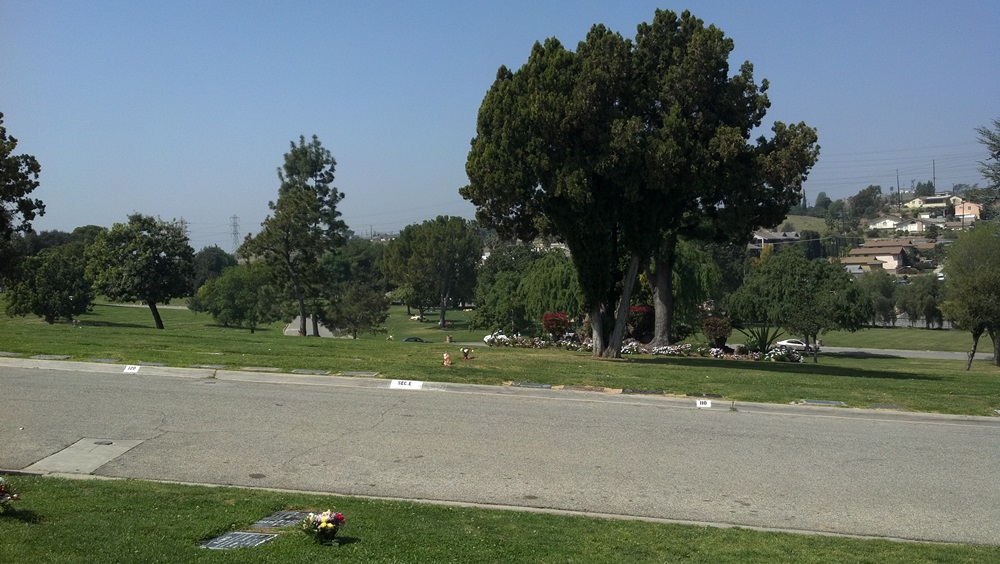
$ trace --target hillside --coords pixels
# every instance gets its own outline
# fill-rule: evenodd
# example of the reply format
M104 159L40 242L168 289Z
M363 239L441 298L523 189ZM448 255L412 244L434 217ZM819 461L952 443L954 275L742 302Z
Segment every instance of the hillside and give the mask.
M810 230L822 233L826 230L825 219L816 217L797 215L790 215L775 229L781 229L781 227L787 223L791 223L794 227L794 231L800 232L806 230Z

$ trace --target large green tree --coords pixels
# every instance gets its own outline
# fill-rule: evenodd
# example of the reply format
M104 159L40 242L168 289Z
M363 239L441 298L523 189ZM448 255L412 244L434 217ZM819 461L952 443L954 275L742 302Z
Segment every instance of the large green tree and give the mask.
M60 319L71 319L88 311L93 301L93 290L85 275L86 265L82 243L72 243L67 245L44 249L34 256L26 257L16 282L9 289L7 311L12 316L33 314L43 318L49 325Z
M11 243L12 236L16 233L26 233L31 231L31 222L36 216L44 214L44 205L39 199L33 199L29 196L39 185L38 179L41 168L35 157L26 154L18 155L14 154L18 141L13 137L8 137L6 129L3 125L3 114L0 112L0 279L8 275L15 264L16 253Z
M127 224L117 223L109 230L99 233L86 250L87 264L86 271L96 290L114 301L128 301L141 300L147 304L153 316L156 328L163 329L163 323L156 304L168 304L171 299L189 296L192 290L190 285L194 252L180 224L140 214L131 214Z
M279 320L281 316L280 300L276 299L274 289L269 284L269 277L265 266L260 263L247 263L227 268L219 276L208 279L197 291L195 303L199 306L194 310L208 312L217 323L225 327L243 327L254 333L260 324Z
M579 298L579 282L572 262L561 250L551 250L542 254L528 268L518 283L518 293L523 301L526 315L539 327L546 313L564 313L572 320L579 322L583 314Z
M975 130L979 136L979 141L986 149L989 155L987 159L980 162L980 171L990 184L985 188L978 188L969 192L970 200L982 205L983 220L995 218L1000 210L996 209L1000 206L1000 118L992 120L992 128L980 127Z
M949 248L944 268L947 299L942 306L945 315L956 327L971 332L973 340L966 367L968 371L978 346L978 341L984 332L990 336L994 349L993 364L1000 367L1000 224L992 221L977 223L974 228L961 234L956 242Z
M388 283L381 267L386 245L359 238L352 238L335 253L328 253L323 260L323 268L329 281L325 288L325 295L330 305L324 324L331 328L336 328L349 332L355 339L360 332L377 333L383 331L383 324L388 317Z
M216 245L212 245L203 248L194 255L194 263L193 268L194 272L193 287L196 290L209 280L220 276L225 269L236 266L237 262L237 258Z
M267 267L274 285L285 293L297 304L300 326L299 335L307 335L307 319L312 313L314 335L318 335L318 320L326 315L323 297L324 275L320 262L325 253L333 252L344 243L346 226L337 207L344 195L333 186L336 162L329 150L323 147L318 137L314 135L309 143L301 135L298 144L293 141L289 152L284 155L284 165L277 170L280 183L277 200L268 203L272 213L261 223L261 231L256 235L247 237L240 249L240 255L252 261L262 261Z
M520 282L528 271L532 263L538 259L538 254L528 245L499 241L491 247L489 255L478 267L474 302L476 306L472 321L476 327L486 328L491 331L502 330L511 335L531 331L532 321L528 318L523 298L519 290Z
M634 43L597 24L572 53L554 38L534 46L526 64L515 73L502 66L482 105L467 165L470 184L460 192L478 207L477 219L506 237L531 239L539 235L558 235L568 246L577 271L583 304L590 317L595 356L619 356L631 294L639 268L657 255L658 296L670 300L674 241L707 223L701 231L716 239L745 238L757 224L780 221L789 207L799 201L798 187L814 156L815 131L803 125L775 124L773 139L748 143L750 132L758 126L768 105L763 86L754 84L749 62L730 78L727 58L734 45L717 29L690 15L657 10L652 24L641 24Z
M871 320L872 324L895 325L896 321L896 299L895 294L897 285L895 276L882 269L876 269L860 275L856 281L861 290L873 304L873 316Z
M729 298L729 311L742 327L778 327L805 338L806 343L816 342L821 334L831 330L857 331L872 317L873 308L870 302L840 265L823 260L808 260L800 247L790 247L768 257L747 276L742 287ZM765 351L770 342L760 342L759 347ZM814 362L818 358L814 351Z
M405 227L386 249L384 267L388 278L397 285L413 287L417 294L435 296L440 309L438 326L444 330L446 324L446 311L451 301L469 299L473 296L476 279L476 268L482 256L482 241L477 227L461 217L439 216L435 219Z

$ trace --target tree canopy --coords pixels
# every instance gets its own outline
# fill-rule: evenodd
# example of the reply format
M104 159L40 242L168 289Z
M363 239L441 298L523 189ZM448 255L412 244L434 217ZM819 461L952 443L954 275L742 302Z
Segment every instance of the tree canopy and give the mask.
M31 221L38 215L44 215L45 206L39 199L33 199L29 196L39 185L38 179L41 168L35 157L26 154L18 155L14 154L18 141L13 137L8 137L6 129L3 125L3 114L0 112L0 277L6 275L14 262L15 251L11 245L11 236L16 233L28 233L31 228Z
M744 63L737 74L729 76L728 56L735 46L721 31L690 15L657 10L652 24L640 25L634 42L596 24L573 53L554 38L535 44L526 63L516 73L502 66L482 104L466 168L470 182L460 193L477 206L477 218L502 236L529 240L539 235L558 236L569 247L580 285L583 306L590 316L595 356L619 356L629 302L638 271L660 251L667 262L657 272L672 273L672 244L679 233L725 240L744 238L758 225L780 222L790 206L799 202L801 183L816 157L815 131L804 125L774 124L772 138L748 142L752 131L759 126L768 106L766 80L759 87L753 80L752 65ZM665 273L661 291L670 297L672 276Z
M979 141L987 150L989 157L980 163L980 171L989 183L989 187L975 190L973 201L982 205L983 209L983 219L995 218L998 212L997 208L1000 204L1000 118L992 120L992 128L980 127L975 130L979 136Z
M834 329L852 331L860 329L873 315L873 308L870 302L840 265L822 260L807 260L801 248L790 247L768 257L747 276L742 287L729 298L729 311L743 328L755 326L781 328L815 342L821 334ZM759 342L759 348L766 350L770 342Z
M236 266L237 262L236 257L220 248L216 245L211 245L200 250L194 256L193 272L194 270L193 288L196 290L209 280L220 276L225 269Z
M259 263L248 263L227 268L218 276L208 279L198 290L194 302L198 307L188 306L195 311L207 311L217 323L226 327L243 327L254 333L260 324L278 320L281 316L280 301L276 299L273 288L268 284L268 277L265 266Z
M240 255L252 261L261 261L266 266L274 286L287 295L297 305L300 324L299 335L307 335L307 319L312 313L314 334L318 334L318 319L325 316L322 300L323 273L320 262L325 253L333 252L344 243L346 226L337 207L344 195L332 186L336 162L329 150L323 147L316 135L307 143L303 135L297 144L293 141L289 152L284 155L284 165L277 170L280 183L277 200L268 203L272 213L261 223L261 231L255 236L247 236L240 250Z
M191 292L191 277L194 252L183 229L179 224L140 214L131 214L127 224L117 223L109 230L99 233L86 250L87 264L86 273L98 291L114 301L128 301L141 300L147 304L152 314L157 329L163 329L163 323L156 304L168 304L171 299L188 296Z
M434 296L440 307L439 327L446 328L446 311L451 299L470 299L473 295L476 278L476 268L482 256L482 241L477 228L461 217L439 216L435 219L405 227L389 245L385 252L384 267L388 278L397 285L411 287L419 295Z
M977 223L974 228L961 234L949 249L944 267L947 299L942 307L946 316L956 327L971 332L973 343L969 358L968 370L976 351L979 339L984 332L988 334L994 347L994 366L1000 366L1000 224L992 221Z
M66 245L42 250L37 255L26 258L14 284L9 289L7 311L10 315L37 315L50 324L59 319L71 319L88 311L91 306L93 298L93 290L85 275L86 265L82 243L73 243Z

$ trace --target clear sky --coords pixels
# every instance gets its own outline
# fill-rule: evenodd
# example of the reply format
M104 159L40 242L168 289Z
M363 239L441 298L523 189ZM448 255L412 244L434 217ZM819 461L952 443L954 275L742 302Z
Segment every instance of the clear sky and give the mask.
M17 152L35 155L42 166L41 187L34 193L48 208L34 228L66 230L89 224L109 226L134 212L187 221L195 250L211 244L233 249L232 218L238 217L240 238L258 230L279 187L276 172L291 141L316 134L337 159L336 186L346 195L340 210L355 233L388 232L440 215L474 216L474 208L456 192L467 182L464 167L479 105L499 66L521 67L535 41L555 36L571 49L598 22L628 37L659 8L690 12L734 38L733 74L745 59L754 63L756 80L769 79L772 107L764 123L804 121L817 128L822 152L805 188L810 201L822 190L834 199L849 196L871 184L901 187L936 177L939 192L957 183L985 184L977 169L987 155L973 130L1000 116L1000 1L726 1L671 4L641 0L466 1L121 1L1 0L0 5L0 108L9 134L19 139Z

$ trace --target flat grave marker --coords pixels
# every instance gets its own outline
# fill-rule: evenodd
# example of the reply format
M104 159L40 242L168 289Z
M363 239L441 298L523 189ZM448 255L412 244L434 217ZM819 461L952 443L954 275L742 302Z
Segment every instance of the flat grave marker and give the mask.
M279 528L297 525L303 521L308 517L309 513L300 511L279 511L252 524L251 528Z
M223 550L238 548L254 547L268 542L277 537L277 534L265 533L243 532L228 532L207 542L201 546L208 549Z

